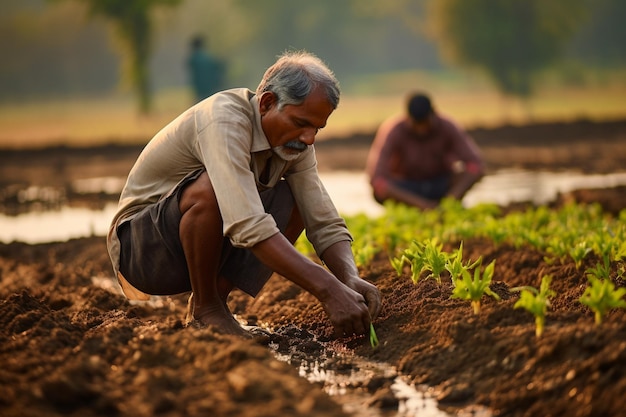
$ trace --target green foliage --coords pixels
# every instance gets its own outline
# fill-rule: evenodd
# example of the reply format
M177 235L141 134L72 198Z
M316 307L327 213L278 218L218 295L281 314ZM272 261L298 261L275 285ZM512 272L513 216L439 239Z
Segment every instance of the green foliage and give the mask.
M408 249L407 249L402 253L401 257L404 261L410 265L411 277L414 283L418 282L422 272L424 269L425 261L423 255L423 244L417 241L413 241Z
M623 297L626 293L626 288L615 288L615 286L609 279L602 279L590 274L588 277L590 284L585 290L579 301L584 305L588 306L594 313L594 318L596 325L600 325L607 312L614 308L626 308L626 301L623 300Z
M586 270L587 276L592 276L599 279L604 280L610 280L610 263L608 254L604 254L603 259L603 264L598 263L595 267L590 268Z
M536 327L536 337L541 337L545 326L545 317L547 310L550 306L550 298L554 297L557 294L549 288L552 278L549 274L542 277L542 278L539 290L530 286L512 288L511 291L521 291L519 300L514 304L514 308L523 308L534 315Z
M78 0L87 4L92 14L104 16L113 22L130 58L130 63L127 70L130 76L131 82L135 89L139 102L139 110L143 113L149 113L151 106L152 96L149 84L149 62L152 45L152 22L151 13L153 9L159 6L171 6L179 4L181 0Z
M441 285L441 273L445 271L445 267L449 257L449 255L441 250L444 244L438 243L436 239L430 239L425 242L423 248L423 261L422 272L426 271L429 273L426 278L433 278Z
M399 257L393 258L391 262L398 275L402 274L403 269L406 264L410 265L412 275L412 279L416 284L423 273L428 272L427 278L435 279L440 285L441 281L441 275L446 269L446 265L450 255L442 250L443 244L439 243L436 239L428 239L422 242L413 241L408 249L404 250Z
M488 265L481 274L481 269L482 259L480 259L474 270L473 276L466 268L462 271L460 279L453 280L454 288L450 298L457 298L465 300L470 300L474 314L479 314L481 310L481 299L485 294L490 296L499 301L500 297L490 289L489 285L491 284L495 266L495 260Z
M481 261L480 259L472 263L471 261L463 262L463 242L461 242L459 247L453 254L449 256L446 263L445 268L449 273L452 280L454 282L458 279L462 279L463 272L469 270L474 270Z
M577 269L581 267L583 259L590 253L592 252L592 248L588 246L586 241L580 241L569 250L569 254L574 261Z
M586 10L586 0L555 1L531 0L511 0L503 1L481 0L431 0L431 30L448 58L452 61L465 65L478 67L486 71L503 93L526 98L532 94L533 76L553 62L563 51L567 41L571 38L587 17Z
M463 265L461 244L460 253L446 254L442 250L439 242L450 242L479 237L495 240L497 244L507 243L518 247L532 247L545 253L545 261L549 263L559 262L563 263L572 262L580 269L584 260L593 255L601 258L606 255L610 261L623 259L626 252L626 214L619 218L611 218L604 214L599 205L569 204L555 210L542 206L502 216L497 205L485 204L464 209L458 202L445 202L436 210L423 211L400 204L387 203L385 213L376 219L360 215L346 218L349 229L355 232L354 253L358 254L362 249L367 255L363 259L381 251L389 257L391 264L399 276L408 265L411 269L412 278L416 283L425 271L429 271L429 277L440 280L441 262L447 257L444 268L452 275L458 275L462 267L472 269L470 265Z
M594 312L595 318L595 323L598 325L602 323L603 318L608 311L614 308L626 308L626 302L622 299L626 292L626 288L615 288L615 285L610 281L611 266L608 253L603 254L603 263L597 263L595 267L587 269L586 273L590 284L585 290L579 301L590 308Z

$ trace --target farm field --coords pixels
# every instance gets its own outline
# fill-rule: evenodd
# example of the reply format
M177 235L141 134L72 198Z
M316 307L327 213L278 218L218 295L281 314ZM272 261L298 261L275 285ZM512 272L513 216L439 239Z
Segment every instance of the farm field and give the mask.
M397 416L402 403L394 395L394 375L375 375L365 381L354 381L346 387L363 394L360 411L351 411L340 395L328 395L324 382L310 382L298 374L304 362L315 361L328 373L348 375L362 366L360 357L390 365L413 385L427 387L443 411L454 415L533 416L539 415L612 416L623 415L622 397L626 392L626 309L611 308L597 325L593 310L578 301L588 285L588 271L601 272L604 262L598 246L583 255L556 254L557 243L580 232L591 242L611 242L625 233L626 187L616 187L598 190L576 190L541 208L523 204L491 210L491 217L478 211L456 210L456 217L469 219L477 227L515 223L507 220L529 212L539 219L560 219L561 224L551 224L552 245L538 246L515 238L544 230L541 222L516 232L503 226L484 234L466 235L444 226L445 213L418 213L415 227L402 223L404 234L420 239L439 232L444 250L452 254L463 241L463 260L483 258L483 267L495 260L491 289L500 300L483 295L481 312L475 316L468 300L450 298L454 287L445 273L441 282L423 277L415 283L406 267L399 277L383 249L360 265L361 276L377 285L383 293L383 309L374 324L380 345L373 350L368 337L332 340L330 326L316 300L279 276L274 276L256 300L235 292L228 303L242 321L267 327L272 336L243 341L205 329L183 326L187 296L159 298L148 304L131 304L116 291L103 236L38 245L0 244L0 414L8 416L134 416L227 415L250 416ZM584 121L477 129L471 131L484 153L490 170L509 168L596 173L623 172L626 165L626 120L600 122ZM125 175L139 151L139 146L104 146L91 150L59 148L2 152L0 159L3 193L17 179L27 184L61 186L80 176ZM362 169L371 133L319 143L320 170ZM537 338L534 315L514 306L521 295L514 287L530 286L538 288L544 275L550 275L553 293L542 336ZM607 268L609 279L618 289L625 286L624 248L616 244ZM363 220L349 219L355 225L355 238L363 237ZM291 363L276 359L276 351L291 357ZM425 218L435 216L434 223L420 223ZM91 199L113 198L94 194Z

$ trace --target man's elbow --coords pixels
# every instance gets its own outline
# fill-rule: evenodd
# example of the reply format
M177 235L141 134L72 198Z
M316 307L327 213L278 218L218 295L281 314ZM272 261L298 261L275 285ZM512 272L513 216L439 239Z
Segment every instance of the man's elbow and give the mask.
M388 182L381 178L374 178L371 182L373 196L376 201L381 204L389 198L388 191Z

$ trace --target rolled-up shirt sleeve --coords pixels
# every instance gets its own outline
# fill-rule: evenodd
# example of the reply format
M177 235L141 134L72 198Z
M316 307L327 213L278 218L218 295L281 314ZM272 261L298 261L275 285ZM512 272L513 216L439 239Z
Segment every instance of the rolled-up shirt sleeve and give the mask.
M317 164L314 150L311 146L301 160L292 166L285 176L294 196L304 222L307 237L317 253L320 257L331 245L340 241L352 241L352 237L347 228L345 221L339 214L327 191L318 175Z

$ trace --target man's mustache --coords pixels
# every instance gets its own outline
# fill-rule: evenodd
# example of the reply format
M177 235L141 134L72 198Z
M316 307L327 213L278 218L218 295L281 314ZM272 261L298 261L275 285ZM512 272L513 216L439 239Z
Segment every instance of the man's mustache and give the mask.
M288 142L283 145L286 149L287 148L299 151L304 151L307 147L307 145L301 142L296 140L297 141L292 141Z

